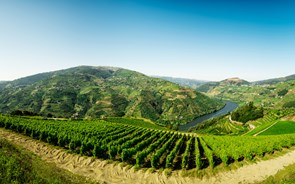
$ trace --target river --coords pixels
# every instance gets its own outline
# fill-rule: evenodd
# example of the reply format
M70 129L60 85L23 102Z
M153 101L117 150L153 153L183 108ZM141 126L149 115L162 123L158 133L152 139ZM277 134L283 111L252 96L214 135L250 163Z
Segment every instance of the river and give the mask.
M238 104L234 102L230 101L225 101L226 105L221 109L215 112L201 116L195 119L191 122L187 123L189 124L181 125L179 127L179 131L186 131L190 128L202 122L211 118L217 117L229 113L227 112L232 112L234 110L238 107Z

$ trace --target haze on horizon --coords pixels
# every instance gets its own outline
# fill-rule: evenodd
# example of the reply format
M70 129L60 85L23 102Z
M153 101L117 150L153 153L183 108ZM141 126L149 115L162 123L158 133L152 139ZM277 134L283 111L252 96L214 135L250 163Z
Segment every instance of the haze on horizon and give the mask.
M290 0L250 1L215 0L211 1L171 0L102 0L98 1L62 0L43 1L25 0L13 0L9 1L1 0L0 5L0 64L1 68L0 80L11 80L34 74L83 65L100 66L115 66L138 71L148 75L156 75L217 81L232 77L238 77L250 81L281 77L294 74L295 62L295 2Z

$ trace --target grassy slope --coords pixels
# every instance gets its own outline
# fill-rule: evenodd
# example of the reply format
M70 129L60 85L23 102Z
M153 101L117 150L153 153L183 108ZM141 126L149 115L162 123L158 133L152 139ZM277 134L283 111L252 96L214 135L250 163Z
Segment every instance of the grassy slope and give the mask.
M0 183L35 183L44 184L61 183L59 184L68 183L91 183L82 177L74 175L69 172L56 167L54 164L45 163L45 162L35 155L10 143L4 139L0 139Z
M278 117L274 113L270 113L264 116L264 117L259 119L255 121L249 122L251 124L255 126L255 129L251 130L246 134L245 135L253 136L254 135L262 131L271 126L278 121Z
M259 134L260 135L273 135L286 134L290 134L295 133L295 122L289 121L280 121L276 123L276 124L265 131Z
M268 110L267 114L264 115L264 117L259 119L255 121L248 122L248 124L251 124L255 126L256 128L252 130L251 130L244 135L247 135L252 136L257 134L267 129L277 123L280 119L284 117L289 116L295 113L295 109L286 109L276 110L272 109L274 110Z

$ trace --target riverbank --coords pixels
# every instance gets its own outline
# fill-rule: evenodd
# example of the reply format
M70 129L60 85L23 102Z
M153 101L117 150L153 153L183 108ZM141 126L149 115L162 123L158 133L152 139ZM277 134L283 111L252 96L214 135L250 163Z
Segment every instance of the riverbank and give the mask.
M187 131L192 127L193 127L199 123L200 123L209 119L217 117L228 113L233 111L234 110L238 107L238 104L234 102L230 101L226 100L228 101L225 101L226 105L221 109L215 112L201 116L197 118L191 122L187 124L183 125L180 125L178 129L180 131Z

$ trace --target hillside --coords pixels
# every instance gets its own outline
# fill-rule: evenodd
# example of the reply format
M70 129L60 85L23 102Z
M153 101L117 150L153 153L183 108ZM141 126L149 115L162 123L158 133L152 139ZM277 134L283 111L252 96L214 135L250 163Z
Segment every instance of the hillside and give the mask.
M271 85L267 84L261 85L244 85L240 86L228 85L222 86L220 85L215 87L208 90L205 94L209 96L218 98L232 100L241 103L252 101L257 105L261 105L265 107L282 108L286 108L295 107L295 80L289 80L291 81L276 83Z
M199 86L203 84L208 82L209 81L199 80L192 79L180 78L171 77L161 76L154 76L157 78L163 79L180 85L185 87L189 87L190 88L195 89Z
M0 81L0 90L4 88L7 83L7 81Z
M232 78L230 78L217 82L208 82L201 85L196 88L197 91L206 93L212 90L217 87L222 86L238 86L251 84L247 81L236 77Z
M277 78L264 80L260 81L253 82L253 84L261 84L259 85L266 84L275 84L281 82L286 82L291 80L295 80L295 74L294 74L292 75L291 75L284 77Z
M237 78L232 78L228 79L218 82L212 82L206 83L198 87L196 90L205 94L211 97L222 99L231 100L242 104L247 102L252 101L258 105L261 105L266 107L285 108L295 107L295 98L294 94L295 84L295 80L293 79L295 75L274 79L271 79L263 81L254 82L250 83L244 80Z
M16 110L25 110L37 113L44 116L90 118L119 117L129 117L146 118L161 124L176 124L185 123L201 115L209 113L222 107L223 103L219 101L213 100L202 94L170 82L155 78L149 77L137 72L119 68L107 67L101 67L82 66L74 68L39 74L19 79L6 83L0 91L0 113L9 113Z
M101 183L147 183L141 178L149 178L150 183L187 183L216 183L216 181L223 183L252 183L264 180L268 176L274 175L279 170L290 164L294 164L294 158L295 153L291 148L289 153L286 149L295 145L294 134L271 136L261 136L255 137L247 136L202 136L194 134L181 134L171 131L161 131L139 127L124 125L117 123L110 123L102 120L94 121L74 121L38 120L16 117L0 116L0 136L35 153L48 162L53 162L59 167L95 180ZM271 169L265 169L271 164Z
M196 126L191 128L191 131L199 133L221 135L231 134L232 135L241 135L251 130L251 135L255 135L266 128L273 125L280 116L295 113L291 110L295 108L295 80L292 80L292 76L275 79L269 79L267 83L249 82L236 78L232 79L228 79L218 82L213 82L204 84L198 87L197 90L211 97L237 102L241 106L242 106L252 101L257 107L263 107L266 111L263 118L253 121L244 125L238 119L233 116L228 116L212 119L205 122L201 123ZM273 113L273 111L277 111L280 113ZM271 114L278 114L274 116ZM246 112L241 114L247 114Z

